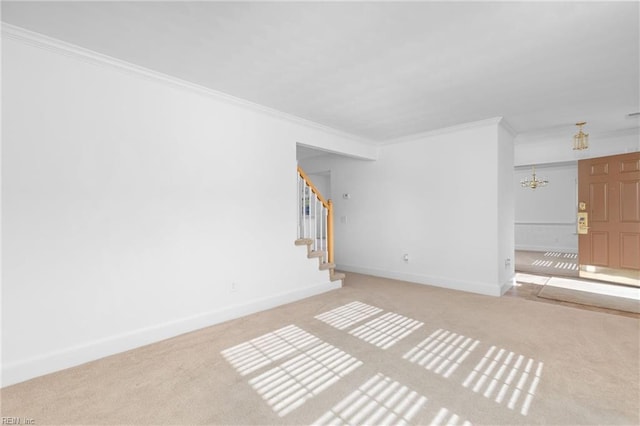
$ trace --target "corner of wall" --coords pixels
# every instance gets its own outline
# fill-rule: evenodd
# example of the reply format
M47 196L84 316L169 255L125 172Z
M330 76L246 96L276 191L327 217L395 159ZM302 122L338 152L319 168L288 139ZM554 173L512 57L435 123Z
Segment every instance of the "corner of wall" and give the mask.
M500 287L500 291L499 295L501 296L503 295L513 287L515 282L515 273L512 278L504 282Z
M364 274L379 277L403 281L418 284L447 289L491 296L500 296L503 294L502 287L494 284L479 282L466 281L441 277L430 276L425 274L405 273L402 272L352 265L341 264L336 268L342 271Z

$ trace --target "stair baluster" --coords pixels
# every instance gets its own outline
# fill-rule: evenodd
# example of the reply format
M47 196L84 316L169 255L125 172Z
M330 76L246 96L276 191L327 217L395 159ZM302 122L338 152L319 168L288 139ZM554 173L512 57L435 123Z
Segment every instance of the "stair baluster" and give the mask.
M307 245L308 257L318 257L321 270L329 270L331 281L344 279L344 274L334 273L333 254L333 201L325 199L302 169L297 167L297 201L298 213L297 236L296 245Z

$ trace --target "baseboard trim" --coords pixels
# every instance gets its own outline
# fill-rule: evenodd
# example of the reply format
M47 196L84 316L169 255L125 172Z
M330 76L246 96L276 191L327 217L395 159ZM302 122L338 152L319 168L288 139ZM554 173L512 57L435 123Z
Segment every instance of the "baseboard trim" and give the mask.
M515 282L515 272L513 276L513 277L505 282L500 286L500 296L504 295L506 292L512 288Z
M49 353L22 361L8 364L2 366L2 387L22 382L40 376L52 373L122 352L150 344L213 325L272 308L337 289L342 287L342 281L332 282L328 281L323 283L236 305L136 330L107 338L96 340L80 345Z
M492 296L501 296L502 292L502 286L489 284L482 282L475 282L456 280L419 274L413 274L351 265L339 264L336 269L343 271L357 273L398 280L444 288Z

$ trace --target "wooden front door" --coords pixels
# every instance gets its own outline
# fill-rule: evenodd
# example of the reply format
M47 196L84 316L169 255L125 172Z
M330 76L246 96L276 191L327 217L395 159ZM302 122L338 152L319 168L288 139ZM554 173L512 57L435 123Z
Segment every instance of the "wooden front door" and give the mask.
M578 164L578 186L579 210L587 213L583 233L579 233L579 252L580 276L583 277L640 286L640 152L582 160Z

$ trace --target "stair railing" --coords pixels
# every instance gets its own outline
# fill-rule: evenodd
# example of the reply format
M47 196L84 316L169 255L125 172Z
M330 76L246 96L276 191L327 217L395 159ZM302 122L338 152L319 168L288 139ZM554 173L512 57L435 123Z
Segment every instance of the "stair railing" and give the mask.
M305 172L298 166L297 171L298 229L298 239L308 239L312 240L311 246L314 251L323 251L322 263L333 263L333 206L332 201L324 198Z

